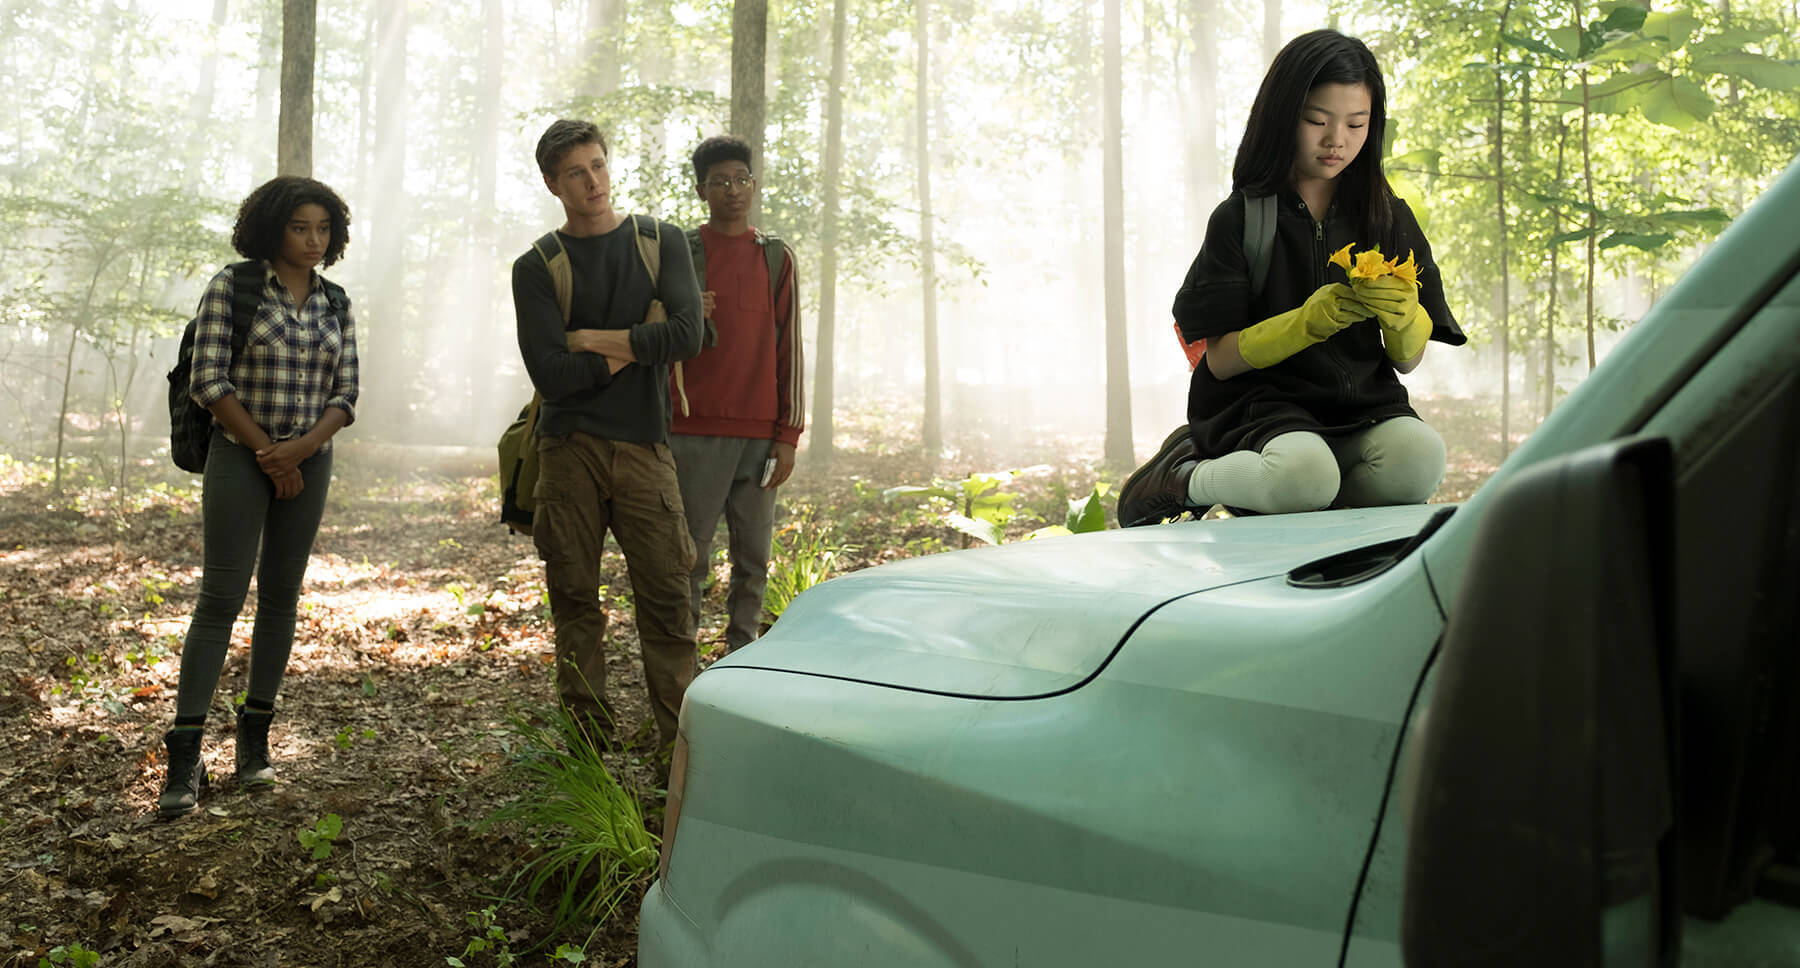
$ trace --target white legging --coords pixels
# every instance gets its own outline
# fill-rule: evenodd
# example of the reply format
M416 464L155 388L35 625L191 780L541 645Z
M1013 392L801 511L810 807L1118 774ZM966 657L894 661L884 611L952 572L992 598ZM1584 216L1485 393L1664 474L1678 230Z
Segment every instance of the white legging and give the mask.
M1434 430L1416 417L1394 417L1357 434L1328 438L1306 431L1287 432L1268 441L1260 452L1246 450L1199 462L1188 481L1190 503L1202 508L1217 504L1264 513L1289 513L1335 507L1361 507L1424 503L1435 491L1444 473L1446 458L1444 442Z

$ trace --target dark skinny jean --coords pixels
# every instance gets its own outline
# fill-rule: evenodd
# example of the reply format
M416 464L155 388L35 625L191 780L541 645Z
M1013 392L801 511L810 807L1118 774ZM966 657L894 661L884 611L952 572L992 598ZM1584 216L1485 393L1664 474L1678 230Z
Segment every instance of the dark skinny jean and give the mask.
M178 721L196 721L206 716L222 671L233 627L244 603L254 568L258 593L252 638L247 702L272 709L283 678L293 642L298 599L331 482L332 454L327 449L300 464L305 489L291 500L276 500L273 481L260 469L253 450L229 440L215 426L203 478L204 569L198 599L182 651L176 711Z

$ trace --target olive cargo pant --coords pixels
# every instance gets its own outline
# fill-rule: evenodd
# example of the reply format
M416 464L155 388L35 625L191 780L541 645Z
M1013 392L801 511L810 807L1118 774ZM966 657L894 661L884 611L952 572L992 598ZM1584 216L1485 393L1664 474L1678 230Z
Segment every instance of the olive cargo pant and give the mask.
M535 491L534 541L545 566L553 622L559 699L571 713L593 717L610 733L613 713L605 698L605 634L607 618L598 594L605 535L610 528L624 554L631 585L649 702L664 748L674 743L682 698L697 669L695 626L689 595L689 575L696 557L684 515L673 458L667 445L614 441L579 432L538 439L540 471Z

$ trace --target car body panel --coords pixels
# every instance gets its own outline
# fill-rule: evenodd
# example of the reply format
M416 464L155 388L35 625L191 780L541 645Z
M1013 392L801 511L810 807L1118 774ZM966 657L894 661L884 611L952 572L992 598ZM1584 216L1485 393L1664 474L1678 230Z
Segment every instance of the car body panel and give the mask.
M770 668L949 694L1002 698L1043 696L1069 689L1095 674L1142 615L1171 600L1200 590L1277 575L1321 557L1416 533L1432 512L1424 506L1339 511L1316 515L1256 517L1171 527L1119 530L930 556L859 571L817 586L798 597L769 635L717 662L712 669Z
M1197 944L1236 963L1292 964L1334 959L1408 694L1376 681L1388 665L1417 661L1439 632L1439 617L1421 567L1411 558L1368 582L1345 588L1298 588L1278 576L1230 585L1165 603L1138 625L1112 662L1078 690L1027 701L941 695L739 666L715 667L694 681L683 713L690 741L684 805L667 881L653 890L642 915L640 958L644 965L971 964L1093 965L1092 917L1102 907L1119 923L1159 924L1130 955L1149 964L1189 957ZM781 926L841 908L831 943L859 944L860 962L795 956ZM1377 687L1358 704L1341 698L1352 680ZM1349 641L1364 643L1363 656L1331 656ZM1289 639L1266 635L1277 618L1296 633ZM1257 648L1244 648L1247 630L1262 631ZM783 756L756 755L777 743Z

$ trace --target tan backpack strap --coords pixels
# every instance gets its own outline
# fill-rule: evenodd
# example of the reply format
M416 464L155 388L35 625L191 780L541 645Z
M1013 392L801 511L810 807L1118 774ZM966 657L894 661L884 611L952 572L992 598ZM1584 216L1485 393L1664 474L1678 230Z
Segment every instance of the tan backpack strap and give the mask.
M660 262L660 220L649 219L652 230L648 236L642 230L643 223L635 213L631 217L638 251L652 282L653 298L660 298L659 276ZM677 361L672 366L675 387L683 416L690 415L690 407L685 392L684 374L681 362Z
M552 279L554 293L566 328L570 320L572 301L572 272L566 250L562 245L560 234L553 230L534 243L534 247L544 261ZM548 253L548 246L553 240L557 251L553 256Z
M649 219L653 231L648 237L641 230L642 223L639 215L631 215L638 251L652 282L653 298L660 298L659 280L660 258L660 220Z

